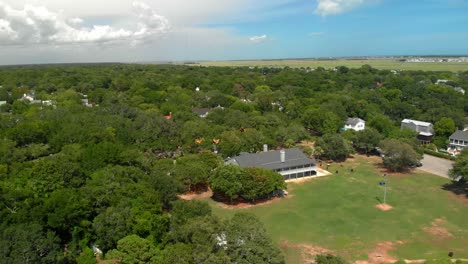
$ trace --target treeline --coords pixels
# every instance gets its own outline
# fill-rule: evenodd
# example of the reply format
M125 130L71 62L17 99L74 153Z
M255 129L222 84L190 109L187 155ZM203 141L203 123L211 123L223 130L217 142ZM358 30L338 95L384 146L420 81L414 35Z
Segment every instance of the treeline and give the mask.
M366 65L357 70L339 66L335 72L321 69L216 68L117 64L107 65L0 67L0 101L6 101L0 108L0 181L1 257L8 263L94 263L91 246L96 245L115 260L130 258L124 262L187 263L280 263L284 261L265 234L262 225L253 216L241 215L228 219L219 219L213 216L205 203L178 201L177 194L205 189L210 184L229 198L258 199L285 186L278 176L255 170L220 172L223 159L240 153L260 151L265 143L272 148L293 146L303 139L318 141L311 154L340 160L352 151L369 152L383 140L395 140L416 147L413 133L399 129L400 119L409 118L435 123L437 137L433 143L442 148L451 132L464 126L467 107L466 97L449 85L435 84L438 79L450 79L454 87L468 87L468 73L432 72L402 72L378 71ZM351 132L339 133L347 117L361 117L371 129L357 133ZM19 98L34 92L35 100L50 100L51 104L33 103ZM207 118L200 118L193 108L210 108ZM254 228L260 233L251 241L247 238ZM225 181L229 175L242 182ZM90 107L83 106L82 99L88 99ZM256 181L266 182L262 187L255 185ZM238 189L239 184L251 189Z

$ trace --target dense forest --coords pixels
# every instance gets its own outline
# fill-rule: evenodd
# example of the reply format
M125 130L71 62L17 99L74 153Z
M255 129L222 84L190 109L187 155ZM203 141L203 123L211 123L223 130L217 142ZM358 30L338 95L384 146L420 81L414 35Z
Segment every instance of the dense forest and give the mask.
M261 222L250 214L237 214L228 220L213 216L207 203L178 199L178 194L206 189L209 185L228 194L228 198L254 200L286 186L272 172L253 169L243 170L223 163L223 159L240 153L261 151L264 143L273 148L291 147L303 140L316 141L315 148L307 150L315 157L337 160L345 159L350 152L369 152L377 146L392 148L401 144L415 153L422 152L413 132L399 129L401 120L407 118L434 123L435 136L432 143L424 147L436 150L444 149L451 133L465 126L468 101L457 87L468 89L468 73L375 70L366 64L357 70L339 66L333 70L324 69L196 67L191 66L110 64L106 65L61 65L0 67L0 129L0 258L6 263L96 263L92 247L102 249L107 260L123 263L284 263L284 257L268 236ZM348 117L358 117L366 120L368 128L362 132L340 131ZM237 178L242 175L244 189L232 191L235 186L227 177ZM209 115L200 118L197 109L207 109ZM269 184L258 185L260 180Z

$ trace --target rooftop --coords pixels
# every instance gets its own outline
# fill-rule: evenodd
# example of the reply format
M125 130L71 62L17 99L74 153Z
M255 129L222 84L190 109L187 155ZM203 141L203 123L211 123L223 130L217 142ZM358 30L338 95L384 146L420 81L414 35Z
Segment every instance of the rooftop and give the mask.
M242 167L260 167L273 170L277 169L294 167L304 165L315 165L315 161L307 157L302 151L297 148L292 148L290 149L285 149L285 161L281 163L281 157L280 150L264 152L254 153L242 153L238 156L231 159L236 164Z
M205 115L211 110L208 108L193 108L192 111L193 112L199 115Z
M467 141L468 141L468 131L464 131L458 130L452 134L449 138L452 139Z
M365 123L365 121L359 118L348 118L346 122L346 125L356 126L359 122L361 122Z
M422 121L408 119L404 119L403 121L402 119L402 123L413 123L419 126L428 126L432 125L431 123Z

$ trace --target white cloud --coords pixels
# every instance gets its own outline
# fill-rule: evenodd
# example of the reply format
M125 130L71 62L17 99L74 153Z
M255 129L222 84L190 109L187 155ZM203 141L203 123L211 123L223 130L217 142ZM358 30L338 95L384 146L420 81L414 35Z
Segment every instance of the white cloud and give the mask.
M317 0L318 5L315 11L317 15L318 14L322 16L333 15L335 15L350 11L358 7L369 2L374 1L372 0Z
M15 9L10 6L0 2L0 46L9 45L48 44L62 44L75 43L98 42L107 42L121 40L141 41L149 37L167 32L169 29L169 23L166 18L157 14L148 6L139 2L133 2L134 11L138 18L137 27L133 29L117 28L107 25L93 25L89 27L82 26L84 20L78 17L68 19L64 17L63 13L56 13L42 6L25 5L22 9Z
M263 34L265 35L255 36L253 36L249 38L250 41L256 43L260 43L265 41L268 40L268 39L267 35Z
M308 36L317 37L322 36L326 33L324 32L312 32L308 34L310 35Z

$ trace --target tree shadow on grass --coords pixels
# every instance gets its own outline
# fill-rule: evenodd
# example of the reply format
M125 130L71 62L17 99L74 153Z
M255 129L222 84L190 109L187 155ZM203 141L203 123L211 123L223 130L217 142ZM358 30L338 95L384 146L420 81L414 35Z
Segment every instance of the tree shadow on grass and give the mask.
M380 198L376 196L375 198L380 204L384 202L380 199Z
M468 197L468 182L453 182L445 184L441 187L441 189L452 192L453 193L456 195L461 195L466 197L467 199Z

